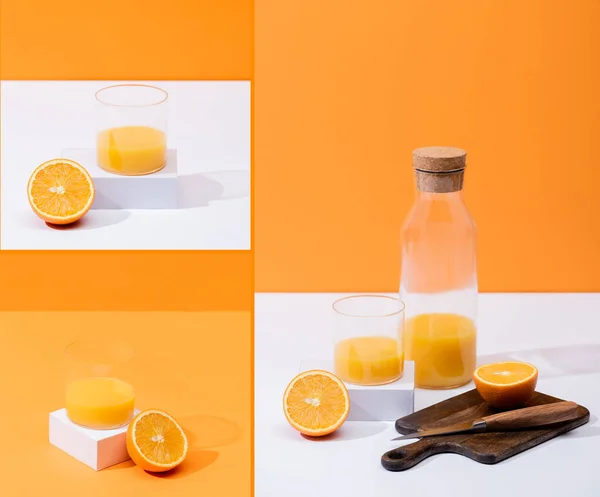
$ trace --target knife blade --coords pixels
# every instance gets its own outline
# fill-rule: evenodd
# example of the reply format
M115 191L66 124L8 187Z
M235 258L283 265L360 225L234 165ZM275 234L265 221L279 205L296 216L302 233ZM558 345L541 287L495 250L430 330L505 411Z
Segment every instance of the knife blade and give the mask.
M573 402L564 401L508 411L483 417L472 422L461 423L449 426L414 432L391 439L393 441L408 439L450 435L464 433L502 432L553 425L579 418L579 405Z

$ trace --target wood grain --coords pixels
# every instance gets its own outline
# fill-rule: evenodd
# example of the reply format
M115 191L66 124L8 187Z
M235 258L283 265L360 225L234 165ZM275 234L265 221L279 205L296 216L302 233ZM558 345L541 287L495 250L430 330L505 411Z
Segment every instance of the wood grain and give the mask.
M490 432L474 434L461 434L426 438L390 451L384 454L381 459L382 466L388 471L402 471L411 468L432 455L444 453L454 453L466 456L475 461L485 464L495 464L578 427L588 422L590 413L585 407L577 405L578 415L576 419L547 427L507 432ZM475 389L396 420L396 430L401 434L406 434L421 430L438 428L460 423L470 422L501 412L488 405ZM563 400L537 392L524 407L531 407L559 402Z
M579 406L573 402L555 402L555 403L539 405L500 413L485 417L484 419L488 431L503 431L525 429L536 427L542 427L552 425L558 423L578 420L581 416Z

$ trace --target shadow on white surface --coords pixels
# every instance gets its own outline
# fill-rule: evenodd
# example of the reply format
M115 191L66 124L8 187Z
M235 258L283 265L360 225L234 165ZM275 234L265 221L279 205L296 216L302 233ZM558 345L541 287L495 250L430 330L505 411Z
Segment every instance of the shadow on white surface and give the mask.
M567 433L557 438L560 439L569 439L588 438L600 436L600 426L597 426L598 417L590 413L590 420L586 424Z
M121 210L99 210L95 211L90 211L80 220L74 223L67 225L55 225L46 223L38 217L31 211L23 211L19 213L20 222L19 223L21 227L31 230L41 231L45 230L68 231L72 230L74 231L99 229L118 224L126 220L130 215L129 211Z
M346 422L342 427L331 435L320 437L312 437L303 435L287 424L280 423L271 425L275 435L279 438L290 442L313 443L341 442L371 437L379 434L389 429L389 426L382 422Z
M357 422L347 422L339 429L335 432L327 436L321 437L313 437L302 435L306 440L323 443L324 442L336 442L353 440L371 437L383 432L390 428L384 422Z
M581 344L573 345L508 352L490 355L484 355L477 358L480 364L513 360L532 363L537 367L541 376L548 378L567 376L573 375L594 374L600 373L600 344Z
M37 224L37 229L48 229L46 228L65 231L73 230L77 231L84 230L90 230L99 229L118 224L126 220L131 214L125 210L98 210L89 212L82 219L74 223L67 225L54 225L41 222Z
M424 389L416 387L414 391L414 412L418 411L444 401L471 390L475 388L473 382L471 381L468 383L460 387L454 389L440 390Z
M242 198L249 196L250 186L249 171L243 170L230 170L228 171L219 171L179 176L179 182L180 208L192 208L208 206L212 201Z
M590 419L588 423L556 437L517 454L496 464L503 465L513 464L525 457L535 457L534 453L540 451L546 450L551 444L559 444L567 442L570 440L588 438L600 436L600 427L594 425L598 419L595 415L590 415Z
M536 453L545 451L551 446L555 444L560 444L566 441L578 438L584 438L596 436L599 434L590 434L590 431L586 434L582 430L590 425L588 424L558 436L518 453L510 457L491 466L491 467L498 466L505 466L513 464L518 464L522 458L531 458L534 460L539 457ZM481 464L474 461L477 464Z

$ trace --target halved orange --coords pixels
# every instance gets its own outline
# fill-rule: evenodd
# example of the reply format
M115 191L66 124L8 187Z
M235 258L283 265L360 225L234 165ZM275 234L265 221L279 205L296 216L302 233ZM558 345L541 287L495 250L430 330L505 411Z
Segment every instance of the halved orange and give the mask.
M129 425L126 438L126 444L129 455L136 465L147 471L154 472L163 472L171 470L183 462L188 452L188 443L187 438L183 430L176 420L166 412L154 409L148 409L138 414Z
M285 391L283 401L284 412L287 420L293 428L305 435L318 437L327 435L338 429L345 422L350 410L350 398L346 387L342 381L331 373L321 370L311 370L299 374L290 382Z
M495 408L508 409L525 404L532 397L537 385L538 371L536 367L528 363L512 361L484 365L477 368L473 375L473 380L478 391L484 400Z
M79 164L71 160L62 158L48 161L37 167L30 177L27 188L29 202L36 215L46 222L61 225L72 223L82 218L89 210L94 200L95 190L92 178L86 170Z

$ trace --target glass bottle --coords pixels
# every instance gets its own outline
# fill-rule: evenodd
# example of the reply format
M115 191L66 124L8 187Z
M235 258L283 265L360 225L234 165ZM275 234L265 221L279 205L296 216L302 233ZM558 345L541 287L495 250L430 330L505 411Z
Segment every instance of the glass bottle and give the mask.
M438 389L456 388L469 382L476 366L477 308L478 287L476 265L477 232L473 219L462 198L463 177L466 164L466 151L448 147L425 147L413 151L413 165L416 183L416 199L402 229L402 240L400 298L406 305L406 321L404 337L405 360L415 361L415 385L421 388Z

